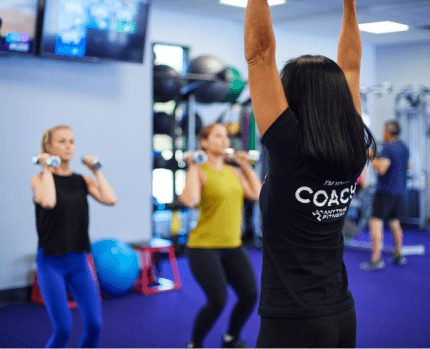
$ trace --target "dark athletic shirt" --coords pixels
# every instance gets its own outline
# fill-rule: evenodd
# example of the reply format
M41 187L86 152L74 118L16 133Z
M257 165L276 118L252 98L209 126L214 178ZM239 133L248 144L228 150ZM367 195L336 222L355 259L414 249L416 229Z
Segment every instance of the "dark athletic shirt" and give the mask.
M395 196L403 196L406 194L407 184L407 176L409 156L409 149L402 140L395 141L383 144L382 149L378 157L389 159L391 162L390 166L384 175L378 175L376 192L379 192Z
M88 233L88 229L89 221L87 196L88 190L85 180L82 176L73 173L71 176L60 176L53 174L55 185L57 202L55 207L51 210L43 208L40 204L35 203L36 219L36 223L39 240L38 247L43 248L45 252L45 256L62 255L74 252L90 252L90 245Z
M269 169L264 181L260 196L260 208L262 213L263 259L260 302L258 311L260 316L272 318L298 318L322 316L336 313L354 307L354 302L348 287L347 274L343 259L344 240L341 233L346 213L356 188L356 181L360 173L352 178L342 178L342 173L337 173L327 165L308 161L300 157L300 134L298 122L291 109L287 108L269 128L262 138L262 143L266 146L269 156Z

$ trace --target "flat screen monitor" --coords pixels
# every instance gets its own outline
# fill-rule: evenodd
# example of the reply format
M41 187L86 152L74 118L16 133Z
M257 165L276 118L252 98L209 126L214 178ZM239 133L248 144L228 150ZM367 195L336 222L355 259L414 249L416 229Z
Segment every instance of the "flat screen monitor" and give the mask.
M144 50L150 1L146 0L45 0L45 5L40 52L41 57L61 59L97 62L105 60L110 60L143 63Z
M39 0L0 0L0 55L19 54L33 55L36 53L38 44L38 20Z

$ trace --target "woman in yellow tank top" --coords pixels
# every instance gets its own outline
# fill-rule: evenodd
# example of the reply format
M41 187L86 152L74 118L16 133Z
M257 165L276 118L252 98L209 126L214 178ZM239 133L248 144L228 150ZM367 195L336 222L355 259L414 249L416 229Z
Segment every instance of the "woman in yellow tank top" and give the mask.
M197 207L200 215L197 225L189 235L188 242L188 254L191 271L207 296L207 304L201 308L194 323L192 340L186 347L202 347L203 340L219 316L225 306L227 291L226 286L228 282L235 291L239 299L232 312L228 332L222 336L223 347L247 347L239 338L240 331L253 310L258 296L255 275L246 251L241 244L241 228L243 201L245 197L254 201L258 200L262 184L260 179L249 163L246 152L235 152L234 161L239 165L240 169L223 163L230 143L226 127L220 124L212 124L202 129L200 136L200 147L206 152L208 159L204 165L193 164L190 153L185 159L188 165L185 187L178 201L189 207Z

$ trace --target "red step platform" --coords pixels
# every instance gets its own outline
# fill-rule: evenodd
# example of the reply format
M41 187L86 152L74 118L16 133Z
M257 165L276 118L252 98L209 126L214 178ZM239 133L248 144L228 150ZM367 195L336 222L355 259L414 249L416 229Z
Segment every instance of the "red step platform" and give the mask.
M141 275L135 283L133 290L142 294L147 295L173 290L177 290L181 287L181 283L174 250L172 243L168 240L158 238L154 238L150 243L137 243L131 244L132 248L139 251L141 254ZM167 252L174 277L174 281L167 279L154 276L155 257L155 253L159 253L162 252Z
M38 285L37 276L37 272L36 272L32 289L31 300L33 303L41 305L45 305L42 297L40 289ZM88 254L88 259L91 270L94 277L98 286L99 286L96 272L92 256ZM72 309L77 308L77 306L76 302L72 299L71 298L70 292L68 292L69 300L69 307ZM101 293L100 295L100 299L102 300Z

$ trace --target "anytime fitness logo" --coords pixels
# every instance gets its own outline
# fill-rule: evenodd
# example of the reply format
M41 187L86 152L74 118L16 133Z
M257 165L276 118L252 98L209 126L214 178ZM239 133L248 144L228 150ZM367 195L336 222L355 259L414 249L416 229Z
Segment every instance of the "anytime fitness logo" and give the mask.
M342 209L326 210L318 210L311 213L315 216L317 216L317 220L321 221L325 219L338 218L346 214L347 208L348 207L346 207Z
M356 190L356 182L348 188L345 188L341 190L331 189L314 191L313 189L307 186L303 186L297 189L295 193L295 197L300 203L307 204L311 203L320 208L322 208L311 213L315 216L319 222L326 219L338 218L346 214L347 210L347 207L339 209L338 208L328 209L334 206L344 205L350 202ZM348 182L325 181L324 186L338 186L347 184Z

